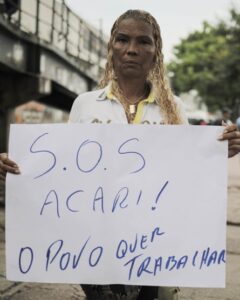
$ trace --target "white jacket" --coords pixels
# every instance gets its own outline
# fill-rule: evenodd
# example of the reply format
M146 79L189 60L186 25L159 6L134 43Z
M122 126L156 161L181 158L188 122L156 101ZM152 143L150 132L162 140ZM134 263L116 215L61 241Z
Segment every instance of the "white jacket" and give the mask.
M121 123L126 124L128 123L126 115L123 107L119 100L114 97L111 93L108 86L106 88L84 93L78 96L74 102L71 110L69 118L69 122L74 123L101 123L105 124L110 123ZM133 124L164 124L161 112L159 107L155 101L151 92L147 99L141 101L138 105L137 111ZM175 97L176 102L185 124L189 123L185 114L183 102L179 98Z

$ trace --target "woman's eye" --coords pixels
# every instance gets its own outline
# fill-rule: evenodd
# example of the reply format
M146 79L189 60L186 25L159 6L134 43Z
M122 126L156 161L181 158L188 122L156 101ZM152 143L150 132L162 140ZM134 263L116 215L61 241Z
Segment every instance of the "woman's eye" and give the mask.
M141 40L140 43L144 45L149 44L151 44L150 41L146 40Z
M128 41L127 40L126 38L117 38L117 41L120 42L124 43Z

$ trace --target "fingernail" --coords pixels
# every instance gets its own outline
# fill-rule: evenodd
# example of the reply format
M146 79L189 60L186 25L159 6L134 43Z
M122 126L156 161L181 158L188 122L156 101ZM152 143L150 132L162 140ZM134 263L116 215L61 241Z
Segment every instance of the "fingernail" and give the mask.
M17 168L14 172L16 173L14 174L20 174L20 170L18 169Z
M223 139L223 135L221 135L216 139L221 140Z

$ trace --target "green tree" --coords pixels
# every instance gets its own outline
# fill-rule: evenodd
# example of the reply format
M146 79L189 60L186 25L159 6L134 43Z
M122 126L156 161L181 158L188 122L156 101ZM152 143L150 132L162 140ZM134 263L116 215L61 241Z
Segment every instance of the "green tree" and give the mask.
M171 81L173 89L176 93L187 92L193 89L197 90L202 100L208 107L211 112L226 106L236 109L237 103L237 99L240 99L240 13L233 7L230 11L230 22L219 21L217 25L212 25L207 22L204 22L201 30L193 32L186 38L181 40L180 44L174 47L175 58L169 63L168 68L171 75Z

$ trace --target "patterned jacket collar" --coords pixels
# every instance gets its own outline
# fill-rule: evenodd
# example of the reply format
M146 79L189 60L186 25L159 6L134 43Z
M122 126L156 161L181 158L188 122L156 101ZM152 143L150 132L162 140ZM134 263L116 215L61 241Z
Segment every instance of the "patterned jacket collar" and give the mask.
M113 93L112 92L112 83L110 82L106 87L100 90L99 91L99 95L97 99L97 101L112 100L118 101L117 100L117 99ZM142 100L147 103L154 103L155 101L155 95L153 87L152 86L148 97L146 99Z

